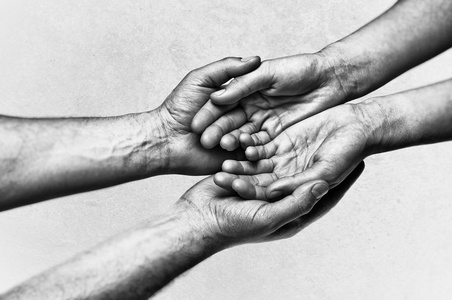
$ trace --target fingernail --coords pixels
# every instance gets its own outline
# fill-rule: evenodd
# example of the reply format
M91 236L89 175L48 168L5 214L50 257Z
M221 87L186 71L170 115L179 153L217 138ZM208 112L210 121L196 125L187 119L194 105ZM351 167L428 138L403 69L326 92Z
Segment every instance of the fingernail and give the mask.
M213 93L214 94L217 96L219 96L223 94L226 90L224 89L220 89L222 90L219 90Z
M314 186L311 191L312 194L318 199L322 198L329 190L329 186L327 184L323 183L319 183L315 185Z
M271 198L275 198L282 195L282 192L277 190L274 191L269 194L270 199Z
M250 57L242 58L241 60L242 62L246 62L251 60L257 56L248 56Z

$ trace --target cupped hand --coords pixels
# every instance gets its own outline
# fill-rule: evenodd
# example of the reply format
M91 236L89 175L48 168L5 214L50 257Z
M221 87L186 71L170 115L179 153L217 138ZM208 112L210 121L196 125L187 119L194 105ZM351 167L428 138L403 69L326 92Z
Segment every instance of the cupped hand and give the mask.
M209 105L210 94L232 78L243 75L256 69L260 63L260 57L252 57L244 59L230 57L215 62L190 72L177 86L158 109L162 130L161 136L162 142L162 151L168 152L161 156L169 158L164 168L166 172L196 175L213 173L219 171L224 160L228 158L238 158L239 152L229 153L219 147L208 151L201 145L199 136L193 132L190 125L194 116L204 106ZM226 105L223 109L230 107ZM207 116L208 119L214 116Z
M372 151L375 140L370 122L371 118L363 107L358 104L344 104L315 115L288 128L267 144L247 147L245 154L249 161L242 161L226 160L223 165L223 173L216 174L215 181L221 187L234 189L244 199L271 199L289 194L299 186L309 181L322 179L326 181L331 188L341 183L360 162ZM247 143L253 144L252 138L248 134L245 138Z
M332 58L322 53L291 56L265 61L254 71L244 75L235 77L230 83L211 95L212 103L205 105L193 119L192 127L195 132L202 133L201 142L205 148L211 148L220 143L221 147L230 151L236 149L241 143L243 147L248 146L247 141L240 137L242 133L250 134L254 144L265 144L292 125L312 115L346 101L348 92L336 75ZM206 118L213 114L215 118Z
M176 204L177 209L188 216L189 224L193 229L202 234L203 238L211 241L212 247L225 248L244 243L271 241L292 236L319 218L327 212L340 200L362 172L364 165L363 164L339 186L335 188L322 198L328 190L328 186L323 180L315 180L301 185L290 195L275 202L271 202L259 200L245 200L237 196L232 192L221 188L214 184L213 177L208 177L194 186L182 196Z

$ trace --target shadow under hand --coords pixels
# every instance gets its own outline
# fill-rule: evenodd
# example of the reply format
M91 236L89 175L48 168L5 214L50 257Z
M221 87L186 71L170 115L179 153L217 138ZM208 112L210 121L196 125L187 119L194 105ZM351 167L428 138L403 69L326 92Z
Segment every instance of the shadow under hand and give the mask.
M328 192L313 208L309 213L285 225L272 234L271 238L275 240L279 239L288 238L293 236L320 218L331 210L343 197L359 177L362 173L365 167L365 163L361 162L342 183Z

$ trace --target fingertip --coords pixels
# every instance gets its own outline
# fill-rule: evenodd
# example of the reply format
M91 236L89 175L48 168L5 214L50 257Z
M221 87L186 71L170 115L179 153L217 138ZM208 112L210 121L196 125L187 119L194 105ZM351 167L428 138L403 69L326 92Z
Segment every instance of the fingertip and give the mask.
M235 162L232 160L225 160L222 165L222 170L225 172L232 173L231 170L233 170Z
M236 149L237 148L239 144L238 140L234 136L230 134L227 134L221 138L220 142L220 146L224 149L228 151L232 151Z
M295 190L288 185L289 182L283 178L274 182L268 186L265 192L266 196L270 199L277 197L289 195Z
M245 149L250 146L254 146L254 142L250 134L248 133L241 133L239 137L239 140L242 147L243 148Z
M216 132L215 128L207 128L203 133L200 139L200 141L202 145L205 149L211 149L215 147L218 143L220 139L218 132Z
M247 56L249 57L241 58L241 60L242 62L250 64L250 63L254 63L259 62L259 64L261 60L260 56Z
M249 67L251 72L252 71L259 67L261 63L261 59L260 56L249 56L247 57L241 58L241 60L240 61L245 64L248 69Z
M236 176L223 172L219 172L214 175L214 183L223 188L230 189L234 180L235 178L236 180Z
M317 200L321 199L324 195L328 193L329 189L329 184L326 182L322 180L318 181L315 181L310 183L311 189L310 188L311 193Z
M253 199L256 197L256 193L255 188L252 184L242 179L237 179L232 182L232 189L237 192L237 194L241 197L245 199Z
M256 148L254 147L247 147L245 151L245 154L248 160L253 161L255 161L259 159L258 154L258 152Z
M191 130L196 134L202 134L206 127L204 120L200 114L200 112L199 111L192 120L191 125Z
M218 185L222 185L220 184L224 182L226 173L222 172L221 172L214 174L214 182Z
M241 99L231 95L231 92L228 92L227 87L227 85L225 88L210 95L211 102L217 105L227 105L232 104L239 101Z

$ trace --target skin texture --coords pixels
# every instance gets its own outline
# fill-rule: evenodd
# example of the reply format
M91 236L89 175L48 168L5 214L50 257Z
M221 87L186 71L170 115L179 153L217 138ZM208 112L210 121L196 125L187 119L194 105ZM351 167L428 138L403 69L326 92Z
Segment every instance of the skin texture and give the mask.
M215 185L212 177L205 179L194 186L179 199L168 214L159 220L142 225L110 240L87 252L81 254L67 262L33 278L3 295L3 299L147 299L177 276L212 255L226 248L245 243L270 241L290 237L303 229L333 208L363 171L364 166L362 163L341 185L331 191L313 208L327 190L318 193L318 187L327 188L326 183L320 180L307 183L301 186L291 195L274 203L257 200L245 201L232 193Z
M299 185L311 180L324 179L331 188L339 184L366 156L410 146L452 140L452 79L437 84L389 96L368 100L358 104L346 104L332 108L291 126L274 139L265 145L251 146L246 149L246 155L249 161L225 161L222 168L226 173L220 173L215 176L215 182L220 186L233 189L244 198L270 199L289 194Z
M450 35L452 28L452 2L447 0L406 0L397 2L393 7L376 19L350 35L326 47L316 54L303 54L264 61L259 68L250 73L236 78L225 87L211 95L211 99L217 107L210 105L204 107L193 120L192 128L195 132L202 133L201 141L204 147L211 148L219 143L224 149L231 150L235 149L240 145L244 147L249 146L249 134L255 144L264 145L288 127L321 111L350 100L358 98L380 87L399 75L446 50L452 46ZM214 120L203 118L211 110L220 110L222 105L226 114ZM231 104L236 106L235 111L230 111Z
M0 116L0 169L4 170L0 175L0 211L57 197L106 187L152 176L171 173L196 175L213 173L221 170L221 163L228 158L239 158L240 152L229 152L219 148L208 151L199 143L199 137L191 131L190 124L194 115L209 99L209 95L220 86L233 77L242 75L255 69L261 61L257 56L245 61L238 58L227 58L190 72L181 82L157 110L148 112L115 117L97 118L55 118L41 119Z
M288 128L271 141L264 145L251 146L246 149L247 161L240 161L226 160L223 165L223 172L240 175L254 175L259 180L254 182L238 178L232 182L232 188L241 196L246 199L254 198L271 199L286 194L298 184L315 179L324 179L332 188L341 182L366 156L366 151L369 147L369 135L366 129L368 117L363 115L358 105L344 104L313 116ZM215 175L216 183L223 187L227 188L230 182L229 175L223 173Z
M241 151L230 153L218 147L214 149L206 150L201 144L199 140L199 135L193 132L190 125L195 114L205 105L209 105L210 94L217 89L223 84L233 78L247 73L258 67L260 63L260 57L249 57L242 60L239 58L226 58L190 72L172 92L164 102L158 109L161 124L166 141L169 146L165 150L167 153L167 166L164 168L170 173L197 175L204 175L211 174L219 170L223 161L229 157L237 157L244 154ZM211 118L217 117L219 112L212 112Z
M210 71L204 68L189 74L167 100L167 104L152 112L111 118L42 120L1 117L0 124L3 138L0 153L0 166L4 171L0 182L1 210L68 194L99 188L163 173L204 174L217 170L225 158L237 158L239 154L215 150L210 157L194 137L205 130L201 140L203 147L211 148L220 142L223 149L232 150L240 146L265 144L292 125L322 110L363 95L387 82L401 73L449 48L451 44L452 2L445 0L407 0L398 2L391 10L355 33L313 55L302 55L266 63L254 73L260 59L239 63L238 59L225 60ZM277 166L296 174L281 186L286 192L297 187L293 195L273 203L263 201L262 189L250 190L258 198L249 202L231 195L232 189L241 190L234 184L239 177L266 187L272 182L257 175L218 175L215 179L229 188L227 193L212 185L211 178L200 184L201 190L193 189L182 198L171 215L151 224L144 225L33 279L3 296L7 299L72 299L76 298L107 299L145 299L178 275L222 248L246 242L255 242L285 237L296 232L318 216L309 218L307 213L326 189L312 190L315 179L300 186L299 174L305 181L304 167L314 168L319 161L332 165L326 174L333 174L328 183L334 186L345 177L339 171L350 172L355 164L367 153L368 137L372 135L371 151L380 152L407 146L451 139L451 125L450 81L441 85L394 96L395 101L384 103L365 103L372 112L372 122L366 123L369 135L338 118L328 132L316 131L314 138L297 141L291 134L278 140L280 149ZM335 140L348 145L343 153L348 159L335 164L332 152L323 148L322 135L327 146ZM293 148L311 143L317 153L307 153L302 160L292 156L306 149ZM228 93L211 95L233 77L235 81L226 86ZM340 184L327 195L335 203L334 191L343 191ZM202 107L203 118L192 120L194 113ZM317 206L322 214L329 206ZM251 150L251 159L261 158ZM209 164L200 165L207 157ZM238 128L232 135L222 136ZM249 196L248 191L238 192ZM341 134L353 136L348 139ZM227 70L226 75L219 70Z
M232 151L239 146L239 139L241 134L251 135L252 139L257 142L264 143L269 141L289 126L314 114L345 101L346 95L330 64L319 54L304 54L272 60L264 61L258 69L250 73L237 78L227 85L225 91L221 90L211 95L212 101L218 105L205 105L193 119L192 127L195 132L202 133L201 142L203 146L209 149L220 143L222 148ZM221 105L236 106L234 110L227 112L211 124L210 119L204 117L213 109L223 109Z

